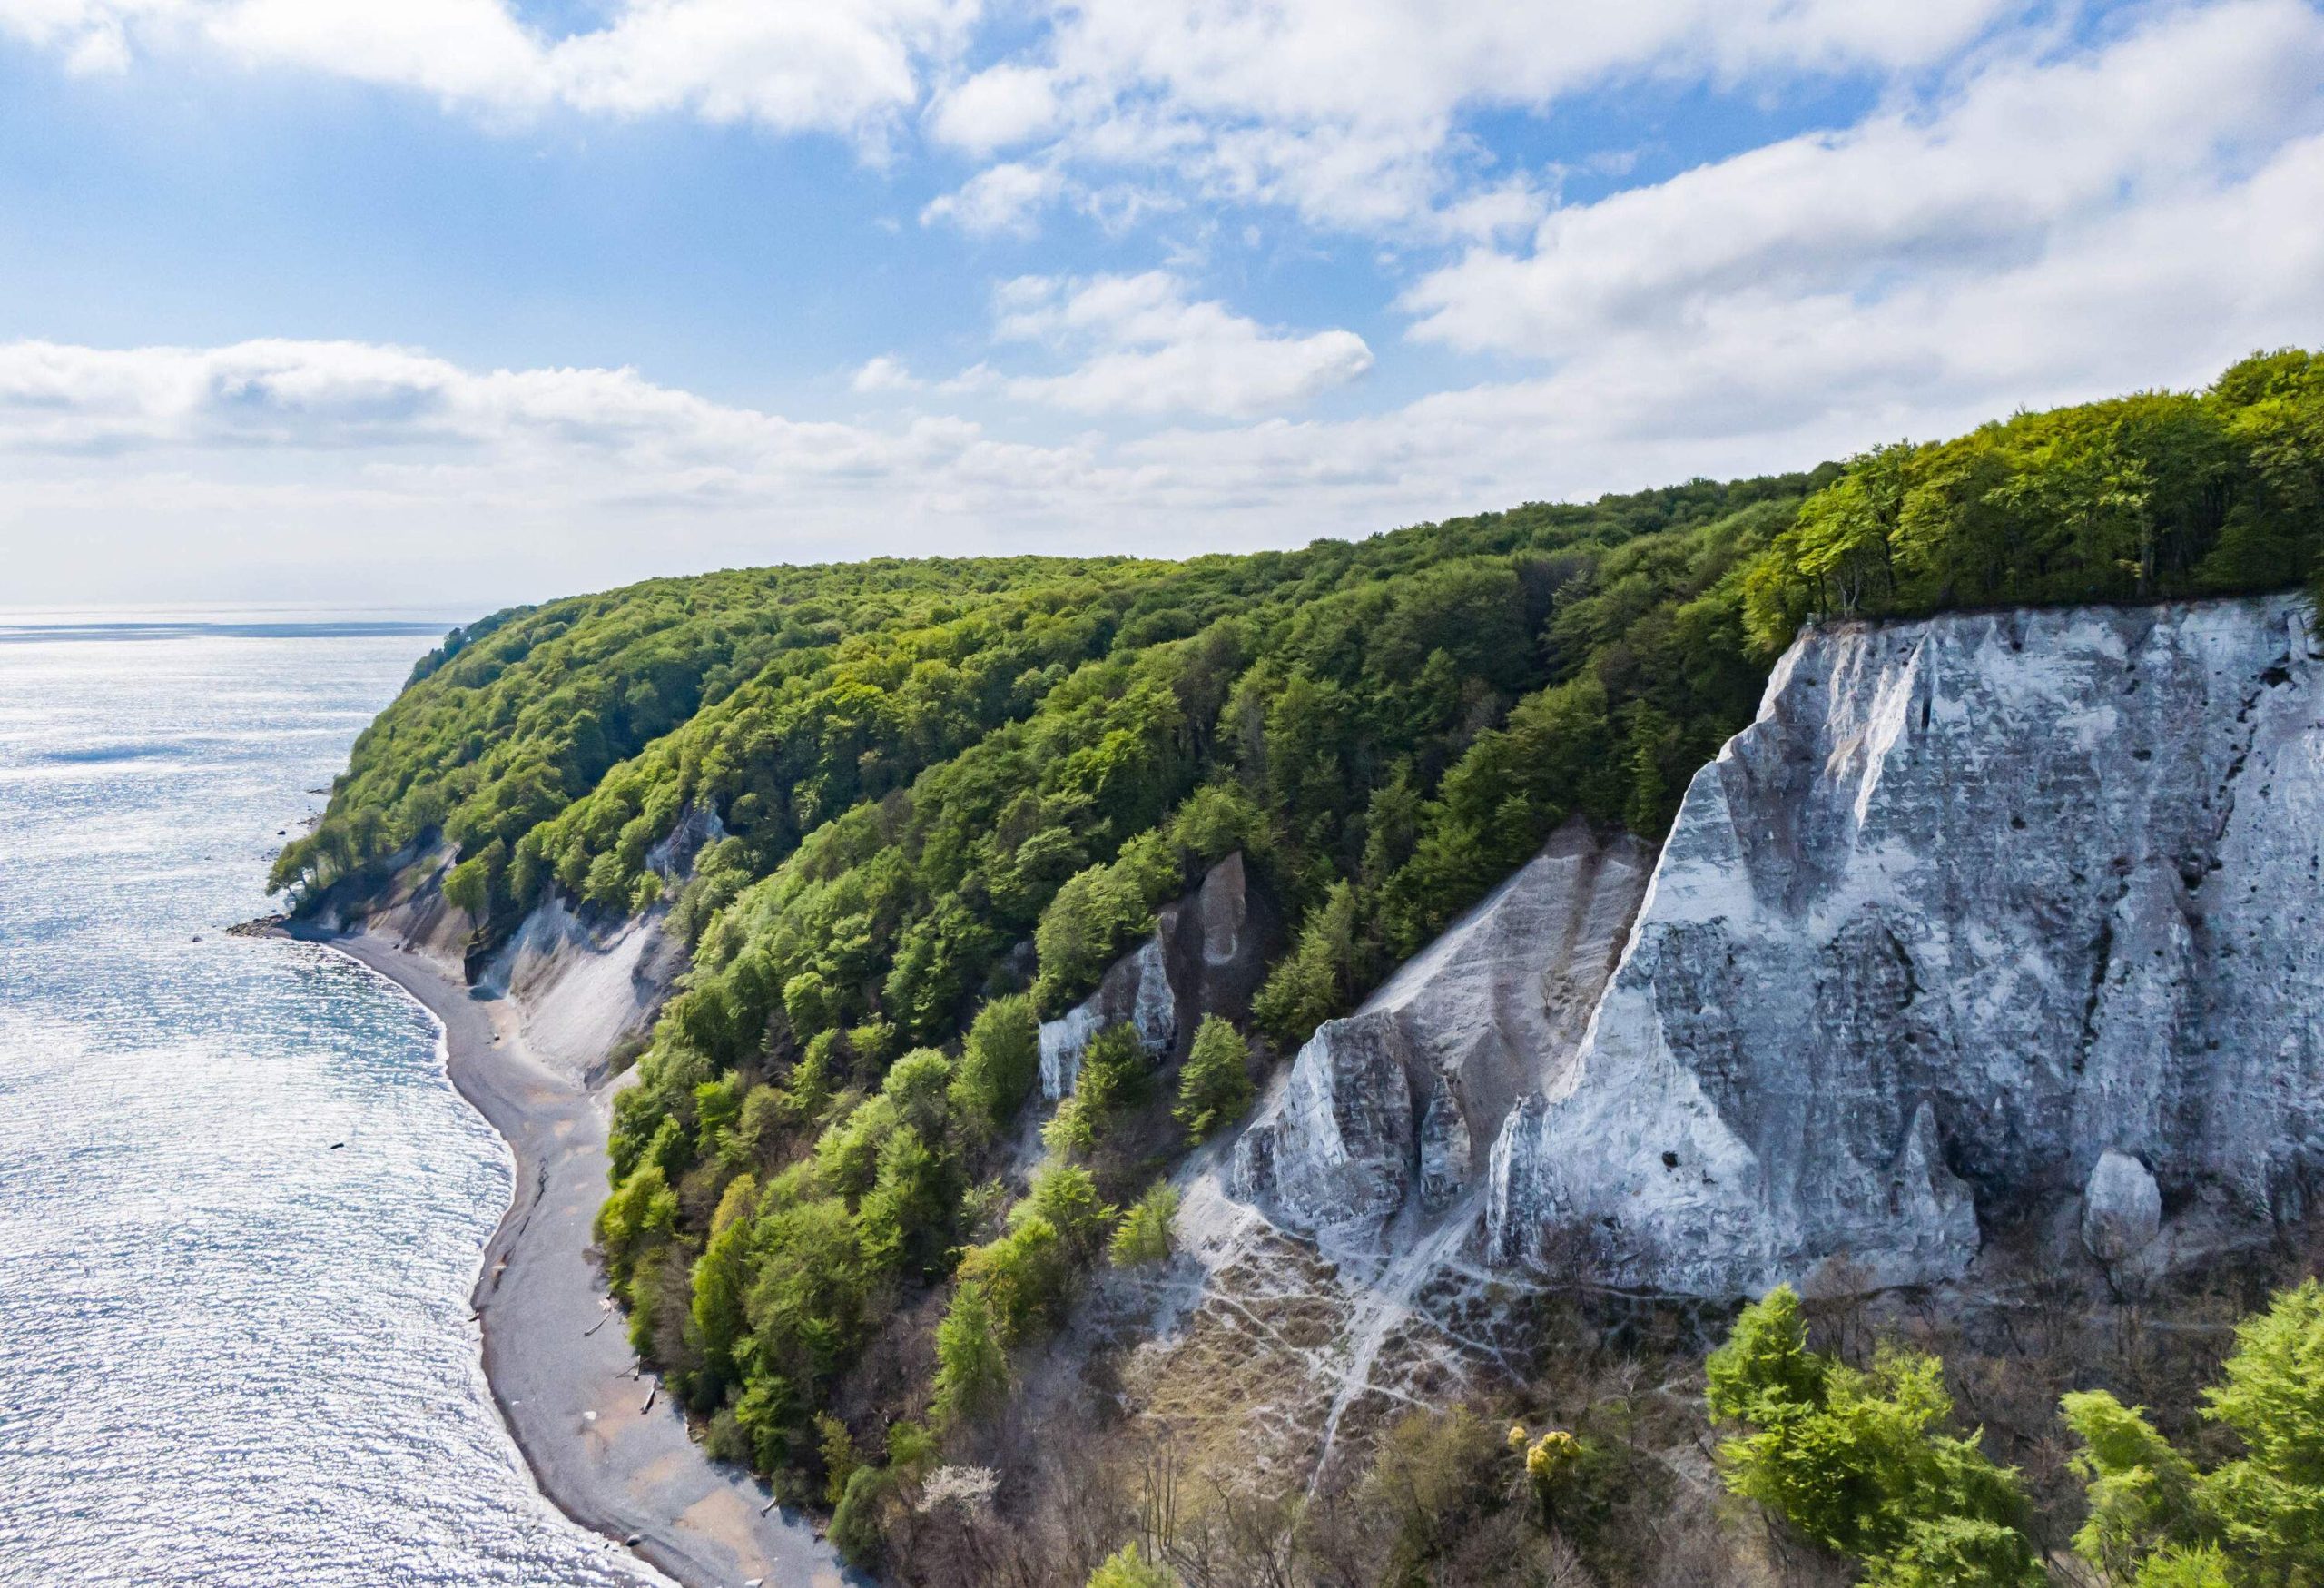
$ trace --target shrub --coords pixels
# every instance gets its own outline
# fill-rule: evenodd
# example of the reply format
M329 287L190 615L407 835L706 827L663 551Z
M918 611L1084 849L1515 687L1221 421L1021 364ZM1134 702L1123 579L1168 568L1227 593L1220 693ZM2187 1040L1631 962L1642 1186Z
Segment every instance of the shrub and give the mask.
M848 1563L867 1571L877 1567L885 1547L886 1513L894 1495L894 1478L885 1467L867 1465L853 1469L834 1508L827 1537Z

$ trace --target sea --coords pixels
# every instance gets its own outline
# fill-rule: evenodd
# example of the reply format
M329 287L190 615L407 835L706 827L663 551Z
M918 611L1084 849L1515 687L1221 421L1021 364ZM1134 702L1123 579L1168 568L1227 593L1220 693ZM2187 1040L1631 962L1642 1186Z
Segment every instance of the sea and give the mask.
M483 1244L509 1199L512 1166L504 1146L447 1083L433 1021L392 985L320 947L228 935L225 927L265 912L269 857L315 811L359 730L393 695L445 624L280 614L0 614L0 1583L55 1585L660 1584L664 1581L614 1544L568 1522L541 1499L489 1397L467 1300Z

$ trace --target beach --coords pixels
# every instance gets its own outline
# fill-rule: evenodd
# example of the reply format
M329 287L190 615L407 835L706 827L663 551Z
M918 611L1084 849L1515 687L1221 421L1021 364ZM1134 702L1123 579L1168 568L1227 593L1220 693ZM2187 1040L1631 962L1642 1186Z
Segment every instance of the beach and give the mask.
M516 1176L511 1206L485 1248L472 1300L490 1390L544 1495L568 1515L691 1588L735 1588L756 1580L769 1588L823 1588L861 1583L803 1517L768 1504L767 1490L741 1469L708 1461L652 1375L641 1375L625 1333L626 1317L613 1307L591 1248L591 1223L606 1190L606 1136L613 1081L596 1086L531 1048L518 1000L478 996L434 960L379 932L334 934L301 930L400 987L437 1018L449 1080L510 1146Z

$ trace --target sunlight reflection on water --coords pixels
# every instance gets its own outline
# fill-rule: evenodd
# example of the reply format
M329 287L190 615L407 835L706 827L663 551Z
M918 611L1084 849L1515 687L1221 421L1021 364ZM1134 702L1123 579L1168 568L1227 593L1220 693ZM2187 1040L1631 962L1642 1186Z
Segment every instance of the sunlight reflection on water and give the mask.
M223 926L261 912L265 859L343 763L346 748L429 642L415 635L243 627L155 634L13 635L0 648L0 1583L631 1584L657 1581L618 1549L561 1518L538 1497L489 1402L465 1301L480 1248L510 1190L505 1149L445 1082L427 1017L378 981L319 949L225 937Z

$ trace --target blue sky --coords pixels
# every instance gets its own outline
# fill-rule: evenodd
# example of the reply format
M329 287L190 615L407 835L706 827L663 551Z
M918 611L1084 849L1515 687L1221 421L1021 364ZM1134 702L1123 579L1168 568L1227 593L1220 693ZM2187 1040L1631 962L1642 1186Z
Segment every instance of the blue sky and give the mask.
M2300 0L2107 7L2015 6L1994 0L1639 0L1623 7L1324 0L978 5L971 0L0 0L0 478L1 603L270 600L480 606L723 564L960 550L1187 552L1297 543L1513 502L1807 465L1887 438L1943 433L2014 408L2203 379L2250 346L2324 340L2324 12Z

